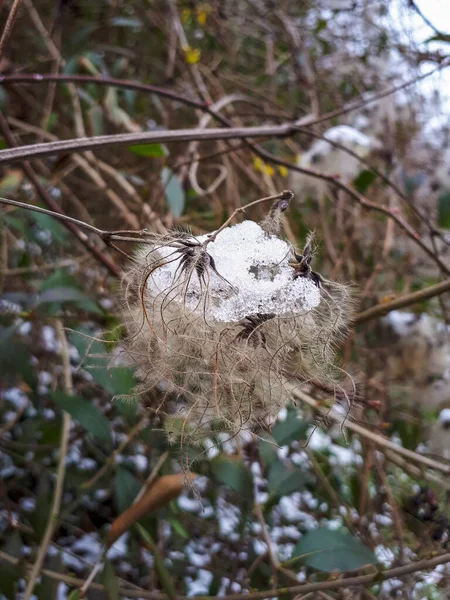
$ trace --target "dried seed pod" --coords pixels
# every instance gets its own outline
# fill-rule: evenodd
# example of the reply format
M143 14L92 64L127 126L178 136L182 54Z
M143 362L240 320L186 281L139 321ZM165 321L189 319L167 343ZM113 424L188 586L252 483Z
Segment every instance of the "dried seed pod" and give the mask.
M345 332L351 310L351 294L346 286L324 281L319 289L319 276L311 271L312 251L310 238L301 255L292 250L290 244L271 233L267 223L277 221L276 214L288 208L285 204L273 207L269 216L261 225L249 220L222 230L216 235L196 237L189 233L177 232L153 238L136 252L132 266L125 275L123 289L124 317L128 332L125 349L141 381L138 392L156 389L164 399L153 409L171 413L180 424L170 427L171 438L197 442L206 437L213 422L234 436L244 429L253 430L268 419L273 419L290 398L282 383L287 372L305 381L316 380L333 386L338 371L334 366L336 344Z

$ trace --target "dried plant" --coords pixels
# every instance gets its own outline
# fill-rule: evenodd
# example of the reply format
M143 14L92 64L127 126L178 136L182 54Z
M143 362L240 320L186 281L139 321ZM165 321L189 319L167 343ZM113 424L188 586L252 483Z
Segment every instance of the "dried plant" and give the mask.
M131 266L123 280L124 317L128 333L125 350L141 382L137 391L140 395L156 388L164 398L153 410L172 415L165 423L172 441L196 443L208 436L213 426L234 436L244 430L254 430L272 419L291 400L283 383L287 374L303 381L319 381L334 388L341 377L335 362L336 347L346 332L352 308L351 292L348 286L325 280L311 269L313 257L313 239L310 235L301 253L279 237L283 213L290 202L284 198L275 203L262 224L249 220L202 237L179 231L153 236L136 252Z

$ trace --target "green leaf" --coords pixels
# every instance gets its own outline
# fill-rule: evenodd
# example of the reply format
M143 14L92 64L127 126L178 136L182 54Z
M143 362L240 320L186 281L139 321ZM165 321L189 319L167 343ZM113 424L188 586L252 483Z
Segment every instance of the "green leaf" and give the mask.
M445 192L439 196L438 203L438 225L443 228L450 229L450 192Z
M264 511L268 511L275 505L276 505L283 496L287 496L304 488L305 484L310 478L307 474L297 467L283 465L282 463L278 462L273 464L270 470L268 478L268 486L269 496L264 505Z
M60 304L68 302L78 305L80 309L103 315L103 312L99 306L81 291L72 287L56 287L51 289L46 290L38 296L36 303L37 307L49 304Z
M93 403L76 396L72 396L61 392L55 392L49 395L53 401L63 410L70 414L74 420L78 422L83 427L94 437L100 441L109 442L111 439L109 422L106 418Z
M119 514L123 513L134 501L141 488L141 485L135 476L125 467L119 466L114 480L114 491L116 508L118 513Z
M173 530L182 538L188 540L190 539L190 535L186 530L178 519L169 517L168 520Z
M148 144L134 145L128 147L128 150L139 156L145 157L160 158L166 157L168 154L168 150L164 145L157 143L152 143Z
M69 595L67 598L67 600L80 600L80 593L78 589L74 589Z
M23 179L23 175L20 171L12 170L4 177L0 181L0 195L7 195L10 193L15 192L21 183Z
M327 27L327 21L324 19L322 18L318 20L316 25L314 29L314 33L317 35L319 33L324 29Z
M232 459L223 454L219 454L211 460L210 464L212 474L216 481L229 487L244 497L248 499L252 498L253 494L253 486L251 474L249 470L241 460Z
M360 193L364 193L373 182L377 176L373 171L369 170L364 170L354 179L353 183L356 188Z
M277 445L272 436L265 433L263 433L258 441L258 445L260 456L264 465L265 469L269 469L274 463L278 461L277 449Z
M150 548L154 559L155 570L158 576L161 586L167 595L171 600L175 600L176 596L176 591L172 577L161 555L157 546L146 529L139 524L136 525L137 529L140 535Z
M56 288L61 287L79 288L75 279L68 273L67 269L62 268L55 271L47 278L36 283L41 291L42 292Z
M80 290L77 281L68 273L67 269L58 269L46 279L38 283L41 292L58 288L70 288L77 291L72 295L73 299L72 302L78 307L83 310L103 315L103 311L96 302L90 298Z
M391 429L399 434L403 446L408 449L415 450L419 444L424 438L424 429L422 425L421 420L415 421L401 418L393 420L391 424L392 425Z
M375 554L358 539L352 536L344 530L331 530L324 527L319 528L309 532L300 539L294 549L292 557L300 559L303 564L318 570L327 572L338 571L344 572L358 569L368 564L375 564L377 561Z
M16 587L22 574L22 567L19 565L14 565L8 562L2 560L0 555L0 594L2 594L9 600L13 600L17 598L16 591L17 591ZM19 533L16 529L7 539L1 549L7 554L16 558L20 558L22 554L21 550L23 546L23 542Z
M90 108L88 112L88 119L90 124L90 128L93 136L98 136L103 135L104 131L104 113L103 108L99 105L96 104Z
M97 383L114 396L130 394L136 384L132 371L126 367L109 367L111 357L108 353L105 345L96 340L91 340L88 335L81 331L74 331L72 337L72 341L79 353L82 364L82 368L89 372Z
M166 167L162 169L161 176L161 180L164 187L165 195L167 203L174 217L177 218L181 216L183 212L185 204L185 195L178 178L171 169Z
M280 463L278 463L273 465L269 472L268 483L268 489L271 495L275 495L278 497L287 496L303 488L303 486L307 478L305 473L299 468L292 467L290 468Z
M56 600L58 596L59 581L42 574L40 583L35 589L35 593L38 599L39 600ZM57 573L62 573L64 569L63 567L60 552L56 555L49 556L46 561L46 568Z
M48 131L52 131L56 126L58 122L58 118L59 118L58 114L54 112L50 113L52 114L49 114L46 120L45 126L44 128Z
M309 426L309 422L300 420L297 412L293 410L289 410L286 419L275 424L272 429L272 435L277 444L284 446L289 444L293 441L297 441L304 440Z
M34 527L36 534L36 538L39 542L44 534L46 528L51 506L51 501L52 497L48 475L48 474L44 472L39 479L38 492L35 509L33 514L30 519Z
M0 327L0 373L2 377L15 378L19 375L32 388L34 388L36 378L34 372L31 362L31 356L27 347L23 344L17 341L12 337L17 327L14 325L9 327Z
M27 226L24 220L13 216L9 214L0 214L0 218L1 222L5 223L7 227L10 227L18 231L23 235L26 236L27 232Z
M43 445L50 444L58 445L61 437L61 419L55 419L50 421L46 421L41 425L40 430L41 435L39 441L39 445Z
M52 217L48 215L40 213L34 212L30 215L39 228L50 231L51 234L54 241L62 245L67 245L68 241L68 232L59 221Z
M107 593L108 600L120 600L120 596L119 589L113 565L109 561L105 561L102 576L103 583L106 589Z
M435 41L439 42L450 43L450 34L443 33L439 33L427 39L426 39L424 43L429 43Z

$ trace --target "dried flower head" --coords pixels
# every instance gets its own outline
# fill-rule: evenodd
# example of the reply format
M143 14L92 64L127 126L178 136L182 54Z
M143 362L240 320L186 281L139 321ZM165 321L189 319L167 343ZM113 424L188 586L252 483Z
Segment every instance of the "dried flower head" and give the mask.
M163 395L163 401L153 409L173 414L167 422L172 440L179 438L194 442L202 440L213 426L235 435L244 429L251 430L273 418L290 399L283 383L288 375L306 382L312 380L334 385L340 371L335 365L335 346L346 330L351 307L349 288L340 284L327 282L311 270L313 255L311 236L301 254L277 235L281 226L281 213L287 209L288 201L277 201L262 223L247 221L199 237L183 231L155 236L136 252L131 268L124 276L123 295L128 336L125 347L140 379L139 394L156 388ZM175 426L173 415L181 420Z

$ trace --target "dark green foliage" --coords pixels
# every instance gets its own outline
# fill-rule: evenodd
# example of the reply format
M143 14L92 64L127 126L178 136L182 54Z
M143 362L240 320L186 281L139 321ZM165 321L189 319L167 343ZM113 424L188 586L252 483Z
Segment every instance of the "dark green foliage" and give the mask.
M331 530L324 527L320 527L304 535L296 545L293 552L292 558L299 560L304 564L317 570L331 572L336 571L351 571L362 567L369 564L374 564L377 562L374 553L356 538L341 530Z

